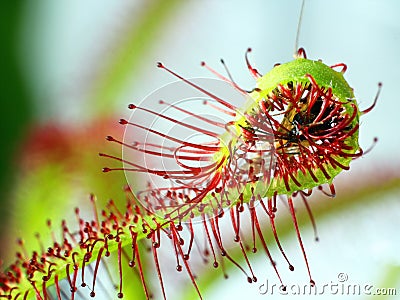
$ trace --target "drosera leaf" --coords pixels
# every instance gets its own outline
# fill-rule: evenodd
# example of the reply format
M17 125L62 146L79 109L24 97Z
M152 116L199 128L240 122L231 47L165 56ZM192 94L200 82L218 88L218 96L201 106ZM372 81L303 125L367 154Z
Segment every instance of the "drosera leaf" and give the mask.
M53 286L57 275L57 281L67 278L71 288L71 298L82 281L77 278L78 270L94 262L96 271L99 264L113 253L122 254L122 248L129 245L135 246L137 242L146 237L154 223L154 218L142 215L138 206L133 206L128 200L127 209L123 216L115 206L110 205L108 210L103 210L100 217L96 213L92 221L82 220L79 215L79 209L75 210L79 222L77 230L70 230L63 221L62 225L63 237L60 241L54 240L52 246L45 249L43 253L35 252L29 257L25 255L29 255L24 247L17 254L17 260L8 270L0 275L0 290L2 296L8 295L15 299L19 295L32 295L38 293L43 293L43 283L47 287ZM93 206L95 201L91 195ZM98 279L94 278L94 284ZM85 283L90 281L85 279ZM95 295L95 291L91 292Z
M8 273L2 273L0 277L2 296L11 295L12 300L19 295L35 295L32 286L32 281L37 280L36 288L39 292L42 287L41 283L47 275L46 271L51 270L50 275L46 280L46 287L53 285L57 274L58 281L67 276L66 268L68 268L71 280L75 286L80 284L80 279L73 281L74 276L73 265L77 264L81 268L85 255L87 259L86 266L91 262L96 261L100 253L104 254L106 262L108 254L115 254L121 251L119 245L128 246L133 243L132 237L135 236L135 244L138 240L149 238L151 224L156 224L161 221L148 216L141 216L138 206L132 206L132 202L128 201L127 212L124 217L118 221L116 217L119 213L114 210L110 210L93 219L92 222L80 222L80 229L73 234L63 225L65 236L76 241L82 238L83 242L71 249L67 243L61 244L64 249L48 248L46 253L33 255L30 261L21 254L16 255L21 258L15 266L11 266ZM313 209L320 217L347 209L351 205L364 204L369 201L373 201L380 198L383 194L398 191L400 184L398 176L394 175L381 181L366 181L364 186L355 191L353 186L348 189L344 189L344 194L327 203L316 205ZM281 237L289 233L292 228L292 224L282 221L278 224ZM41 267L35 270L29 269L33 277L28 279L23 272L28 265ZM304 213L299 213L298 221L302 227L308 221ZM95 239L95 232L102 234L104 238ZM18 279L19 284L10 282L12 278ZM239 251L230 249L232 256ZM213 271L206 278L213 278ZM203 289L202 280L200 275L200 287ZM215 272L216 276L221 276L221 272ZM225 268L232 268L226 264ZM126 262L124 268L128 269ZM135 223L135 229L131 225ZM131 256L127 251L126 255ZM59 254L59 258L54 256ZM52 264L54 261L57 265Z
M332 181L341 171L349 169L350 162L364 154L358 143L359 118L361 114L351 88L345 80L342 73L346 70L345 64L338 64L330 67L319 61L307 60L304 49L299 49L298 55L294 61L275 66L267 75L260 75L248 61L246 52L246 61L250 72L257 80L258 85L251 93L241 89L234 82L208 67L205 63L201 64L239 93L247 97L237 104L204 86L199 85L196 80L189 80L160 62L157 67L164 70L207 98L202 98L202 105L209 105L212 109L208 113L222 112L229 120L218 121L197 114L193 108L184 107L179 98L173 103L159 99L155 102L151 95L138 105L132 103L127 107L133 111L130 119L120 119L120 124L126 127L124 141L108 135L107 140L123 146L123 158L103 153L99 155L123 164L112 168L104 167L103 172L125 171L130 185L138 200L150 214L163 218L170 224L169 236L173 239L178 270L182 270L181 257L197 294L202 297L192 271L187 265L181 248L186 242L177 238L173 223L192 222L201 215L207 240L205 253L212 253L215 269L225 260L238 268L249 283L257 281L248 257L249 248L244 246L249 238L239 231L245 221L243 212L248 209L252 229L253 251L257 252L256 239L261 243L260 248L268 258L281 284L282 289L286 288L266 242L260 223L264 218L270 221L274 239L287 262L289 270L293 271L293 267L281 246L274 222L278 213L277 200L281 196L288 207L307 269L310 284L315 285L298 225L294 203L302 199L308 209L307 198L317 189L329 196L336 196ZM235 240L244 260L243 266L228 252L223 240L219 223L224 216L230 218ZM170 130L167 125L156 127L159 120L168 121L175 130ZM191 141L192 136L202 136L202 142ZM255 210L255 203L260 203L263 208L262 212ZM176 117L175 111L183 112L183 117ZM142 177L129 180L131 174ZM314 224L313 216L308 208L309 217ZM187 135L180 137L178 128ZM220 253L221 259L216 258L215 252ZM323 185L327 185L330 192L325 191ZM332 69L341 67L340 73ZM188 232L193 236L193 229Z
M103 168L103 172L124 171L158 177L170 186L158 185L150 177L128 182L134 188L137 182L145 185L137 189L126 188L127 200L126 211L120 211L112 200L101 213L101 219L96 212L92 221L81 219L77 208L78 229L72 233L63 223L64 237L61 242L54 241L53 245L41 254L35 253L29 258L24 254L18 254L16 263L1 277L4 294L17 299L18 291L25 294L33 291L26 288L31 285L36 294L46 297L47 285L52 285L57 275L58 279L67 278L73 299L78 290L77 276L80 268L84 271L87 264L94 263L94 269L90 295L94 297L99 265L112 253L118 257L118 275L122 283L122 255L138 272L147 298L151 298L152 293L149 289L143 267L143 258L140 248L146 247L140 242L148 240L155 264L162 293L166 299L162 276L158 266L157 250L160 246L161 235L166 236L171 242L178 272L185 270L198 296L203 299L191 266L192 242L198 234L191 226L193 222L201 222L208 242L199 251L205 256L213 255L213 267L217 268L226 262L235 266L249 283L257 282L248 255L250 251L257 252L255 239L270 262L284 291L286 287L272 256L260 225L261 220L269 220L275 241L286 260L290 271L294 270L283 249L275 230L274 220L278 212L277 198L282 196L288 207L307 269L310 284L314 285L305 250L300 234L294 204L299 198L307 205L307 199L315 188L321 189L321 185L327 183L333 197L334 191L332 180L340 171L349 169L348 162L364 154L358 145L358 107L353 97L341 99L333 93L334 82L319 81L320 69L332 70L325 65L304 60L305 52L301 48L295 63L302 64L300 77L294 75L291 82L278 81L275 88L261 98L251 99L250 106L238 107L173 71L160 62L158 66L217 103L226 114L234 119L224 124L201 117L176 105L158 101L158 105L166 105L211 126L214 131L141 106L130 104L129 109L145 113L211 138L206 142L195 142L163 132L166 128L157 129L145 126L136 117L131 120L121 119L119 124L144 131L146 137L152 135L171 141L172 146L134 139L141 136L135 132L123 141L107 135L107 140L123 146L125 150L134 151L151 157L131 160L100 152L100 156L124 163L123 167ZM228 250L220 223L222 218L226 218L234 230L230 234L245 260L242 266ZM241 233L246 209L249 213L252 232L250 237ZM176 164L167 168L152 166L145 163L156 163L162 157ZM229 79L223 79L242 94L249 95ZM249 70L257 79L263 77L248 63ZM128 244L133 249L131 254L123 252ZM22 285L23 290L16 284L23 279L29 284ZM117 297L124 297L121 284ZM252 237L253 248L245 247ZM260 203L263 210L256 210L255 203ZM265 192L272 187L273 191L264 198ZM255 93L262 93L262 89L256 88ZM196 166L193 162L205 162ZM277 181L279 185L268 185ZM353 92L346 86L347 91Z

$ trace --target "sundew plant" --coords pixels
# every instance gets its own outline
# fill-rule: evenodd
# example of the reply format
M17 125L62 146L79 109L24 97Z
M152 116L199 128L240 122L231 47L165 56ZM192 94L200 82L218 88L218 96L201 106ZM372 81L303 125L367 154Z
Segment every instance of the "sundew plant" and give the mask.
M400 270L397 250L400 244L397 236L399 181L395 114L399 107L394 91L395 49L399 48L399 28L393 20L396 4L390 1L359 3L284 2L225 3L199 3L151 1L126 4L95 3L43 4L34 7L28 3L10 8L9 23L15 22L15 30L4 34L10 59L4 68L9 73L8 97L24 103L23 118L7 114L21 139L7 141L4 169L7 173L3 180L0 297L8 299L199 299L284 297L288 295L307 296L306 291L327 298L337 296L390 297L399 293ZM331 22L318 13L322 9L349 22L343 25ZM385 14L384 20L372 18L377 11Z

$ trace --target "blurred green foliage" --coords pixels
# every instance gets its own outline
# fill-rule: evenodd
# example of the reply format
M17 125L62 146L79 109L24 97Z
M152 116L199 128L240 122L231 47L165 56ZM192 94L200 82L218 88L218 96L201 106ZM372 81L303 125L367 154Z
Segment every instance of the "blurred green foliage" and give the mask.
M159 0L146 2L146 8L140 16L139 20L132 18L132 24L126 24L127 29L120 43L113 46L113 50L107 59L104 68L98 76L93 87L93 92L88 102L89 106L88 110L96 114L101 113L107 113L129 80L135 74L139 74L138 70L140 69L143 58L152 46L157 43L157 38L163 30L163 25L172 18L172 17L178 10L183 8L184 1L180 0L171 0L167 1Z
M16 182L16 170L18 157L17 157L21 139L24 135L26 129L32 119L32 99L29 95L18 57L18 51L20 35L21 15L21 9L23 6L23 1L0 1L0 7L1 69L1 107L0 130L1 141L0 154L0 236L4 236L5 224L12 213L9 209L9 203L13 188Z

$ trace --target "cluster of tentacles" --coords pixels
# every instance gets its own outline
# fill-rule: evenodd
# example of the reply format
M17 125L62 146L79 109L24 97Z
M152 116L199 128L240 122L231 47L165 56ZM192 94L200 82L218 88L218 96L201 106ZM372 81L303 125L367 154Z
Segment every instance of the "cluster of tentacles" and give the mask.
M321 182L315 175L315 171L322 172L327 181L333 178L326 169L327 165L344 170L348 170L349 166L339 162L337 158L350 159L361 156L364 152L360 149L356 149L346 141L358 132L359 123L355 121L359 113L355 104L351 104L352 111L348 111L340 101L332 93L331 89L318 86L312 76L308 75L310 82L305 84L289 82L286 86L280 85L268 95L268 98L262 100L256 110L251 111L247 117L247 121L251 130L244 128L246 140L250 144L259 140L259 131L263 131L266 123L270 125L271 131L275 139L275 154L276 162L274 172L275 177L284 181L287 192L293 191L289 185L289 180L293 181L300 189L305 187L297 179L299 172L310 175L315 183Z
M65 221L61 222L62 233L59 240L52 231L53 243L50 247L29 254L22 241L18 241L22 251L16 252L16 261L0 274L0 298L13 299L68 299L95 297L100 287L100 295L104 296L105 291L104 282L114 282L116 296L123 299L123 274L134 271L140 277L146 297L150 299L156 294L147 287L150 274L145 274L142 262L152 256L160 284L162 297L167 298L164 286L162 266L157 255L162 243L166 243L165 238L171 242L170 248L172 257L176 260L176 270L180 272L185 269L200 297L200 290L196 284L194 272L191 267L190 260L193 256L202 258L205 263L211 261L213 268L222 268L224 278L228 277L224 268L225 263L233 263L241 270L249 283L256 282L257 278L253 272L248 255L256 252L260 248L265 252L279 279L283 285L274 260L267 245L263 220L268 219L278 246L288 264L290 270L295 270L281 247L275 227L274 220L277 209L276 196L264 201L255 197L247 204L237 203L224 213L220 213L217 217L207 213L201 213L198 220L193 222L190 218L184 223L169 221L155 217L153 213L144 210L139 202L135 199L127 185L126 189L127 201L125 213L119 210L111 200L105 210L97 211L95 196L90 196L94 214L93 220L85 220L81 218L79 208L74 209L77 219L77 228L68 227ZM230 254L224 245L233 241L238 245L247 265L241 266ZM233 232L220 227L221 218L230 218ZM246 239L241 229L246 222L249 222L251 229L250 239ZM118 274L112 275L107 265L116 261L118 265ZM203 230L207 243L203 245L199 240L199 230ZM308 207L305 193L299 192L300 196ZM245 211L247 207L251 220L244 219ZM105 279L104 268L110 273ZM102 265L103 271L101 277L98 271ZM262 207L254 207L257 200ZM108 292L108 297L113 298L112 292ZM294 211L290 210L295 221ZM116 256L114 261L110 255Z

